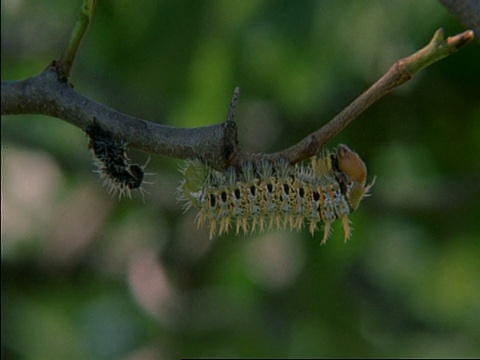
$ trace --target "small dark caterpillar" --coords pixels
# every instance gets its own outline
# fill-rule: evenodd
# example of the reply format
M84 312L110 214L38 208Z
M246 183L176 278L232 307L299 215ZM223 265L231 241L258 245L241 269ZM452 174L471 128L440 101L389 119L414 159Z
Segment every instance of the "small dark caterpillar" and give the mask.
M88 147L92 152L94 156L96 169L95 172L98 173L103 186L107 187L109 193L115 196L118 192L119 199L123 196L127 196L131 198L131 191L137 189L141 191L143 196L142 184L144 177L144 169L147 164L143 166L136 164L131 164L126 152L126 143L110 132L104 130L95 123L87 127L86 132L90 139Z
M321 155L312 158L310 166L297 165L293 166L285 162L274 164L264 162L255 167L252 163L244 164L240 170L229 169L225 174L212 169L198 160L188 160L181 170L184 178L177 191L177 198L184 203L185 211L193 206L200 209L196 219L198 228L209 223L210 238L227 232L233 226L238 234L242 229L244 233L276 228L288 228L300 231L306 221L312 237L317 228L318 223L324 223L324 232L322 243L326 242L330 234L331 223L338 219L342 221L346 241L351 236L348 215L358 207L363 197L367 196L374 182L366 185L366 166L359 156L345 145L340 145L332 152L326 151Z

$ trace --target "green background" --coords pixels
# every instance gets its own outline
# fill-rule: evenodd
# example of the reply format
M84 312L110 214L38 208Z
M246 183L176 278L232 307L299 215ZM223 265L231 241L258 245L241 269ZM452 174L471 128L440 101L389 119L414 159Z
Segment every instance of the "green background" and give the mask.
M306 232L275 231L245 236L225 235L210 241L206 229L194 229L195 210L183 213L173 194L180 181L179 160L153 155L148 170L145 204L137 193L132 201L111 198L94 175L85 133L63 121L45 116L2 116L2 204L1 323L2 359L126 359L200 357L439 357L480 357L480 95L480 45L476 42L423 71L410 82L377 102L329 144L345 143L360 154L368 165L369 179L378 176L372 194L351 217L354 229L352 239L345 245L339 223L326 246L320 246L320 233L314 239ZM171 126L196 127L223 121L234 88L238 85L242 92L236 114L240 142L247 152L273 152L289 147L324 124L377 79L397 60L423 47L440 26L451 35L465 30L437 1L262 1L258 0L190 1L99 1L93 21L78 54L71 79L78 93L128 114ZM61 53L75 21L80 1L2 1L2 80L22 79L37 74ZM142 164L149 156L133 150L129 156Z

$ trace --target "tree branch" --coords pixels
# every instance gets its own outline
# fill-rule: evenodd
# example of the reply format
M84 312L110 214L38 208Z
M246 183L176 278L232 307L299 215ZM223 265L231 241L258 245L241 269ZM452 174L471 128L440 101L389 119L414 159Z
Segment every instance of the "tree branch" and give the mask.
M210 126L188 129L165 126L124 114L95 102L75 92L67 82L76 53L92 17L96 0L85 0L65 51L58 61L54 61L40 75L20 81L2 81L1 115L24 114L41 114L60 118L85 131L88 126L94 123L103 129L111 132L130 146L148 152L178 158L200 158L219 171L231 166L239 166L242 162L285 159L293 164L319 153L324 145L341 131L371 105L397 87L410 80L415 73L437 61L455 52L474 38L473 31L467 31L444 40L443 29L438 30L428 45L414 54L398 61L376 82L328 123L290 148L273 154L251 154L243 151L237 142L237 127L233 120L235 108L240 90L235 89L225 122Z
M308 136L295 145L285 150L272 154L265 155L259 154L238 154L239 158L244 162L246 157L251 161L257 161L261 159L268 159L274 161L281 159L285 159L293 164L308 158L319 153L323 146L334 137L371 105L394 89L411 79L415 73L455 52L468 43L475 37L473 31L469 30L455 36L444 39L444 29L439 29L435 33L428 45L410 56L399 60L377 81L329 122L321 128Z
M19 81L2 81L1 90L1 115L26 114L39 114L52 116L66 121L84 130L95 122L105 130L115 134L130 146L148 152L178 158L187 158L200 157L216 168L222 169L227 166L225 158L225 134L227 130L226 123L221 123L210 126L191 129L171 127L150 122L121 113L115 110L95 102L75 92L67 83L59 81L56 66L50 66L38 76Z

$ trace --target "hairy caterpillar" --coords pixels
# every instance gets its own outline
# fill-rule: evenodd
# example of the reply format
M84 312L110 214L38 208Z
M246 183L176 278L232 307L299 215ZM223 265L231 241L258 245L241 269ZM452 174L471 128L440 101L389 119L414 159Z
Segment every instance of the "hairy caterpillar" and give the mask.
M103 186L107 187L109 193L115 196L118 192L119 199L123 196L131 197L131 191L137 189L141 191L143 196L142 184L144 177L144 169L147 164L142 166L137 164L131 164L126 152L126 143L110 132L104 130L95 123L87 127L86 132L90 139L88 147L92 152L94 156L96 169L95 172L98 173Z
M358 207L363 197L367 196L374 182L366 185L366 166L359 156L345 145L339 145L333 152L325 151L320 155L312 158L311 165L291 165L285 162L272 163L264 162L257 165L245 164L239 169L230 169L223 173L210 168L199 160L188 160L181 170L184 177L177 191L177 198L184 203L185 211L192 207L200 209L196 219L198 228L208 223L211 239L218 231L219 235L227 232L234 227L237 234L241 231L245 233L275 228L288 228L299 231L307 222L310 233L314 236L318 223L324 223L324 234L321 242L325 243L330 235L331 223L338 219L342 221L345 241L351 236L348 215Z

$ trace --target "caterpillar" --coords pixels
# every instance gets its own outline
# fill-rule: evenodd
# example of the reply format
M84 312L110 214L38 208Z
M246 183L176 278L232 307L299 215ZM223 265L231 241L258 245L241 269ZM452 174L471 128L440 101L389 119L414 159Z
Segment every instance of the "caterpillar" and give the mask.
M142 166L137 164L131 164L126 152L127 144L119 138L110 132L104 130L95 122L86 128L86 133L90 138L88 147L92 151L96 168L94 172L98 173L103 186L107 187L109 193L114 196L118 193L119 200L123 196L127 196L131 198L131 191L137 189L141 191L143 196L142 184L144 177L144 169L147 164Z
M293 166L284 161L273 163L265 161L258 164L246 163L239 169L229 168L225 173L212 169L197 159L188 160L181 169L184 178L177 190L177 199L183 203L185 212L192 207L200 209L196 218L197 228L208 224L210 238L226 233L233 227L237 235L241 230L245 233L277 228L288 228L299 231L307 224L312 237L318 229L318 224L322 222L324 229L321 243L324 244L330 236L331 224L338 219L342 222L345 242L350 238L351 232L348 215L357 209L362 199L368 195L375 179L370 184L366 184L367 173L365 164L357 154L345 145L340 145L333 151L324 150L322 154L311 158L311 164Z

